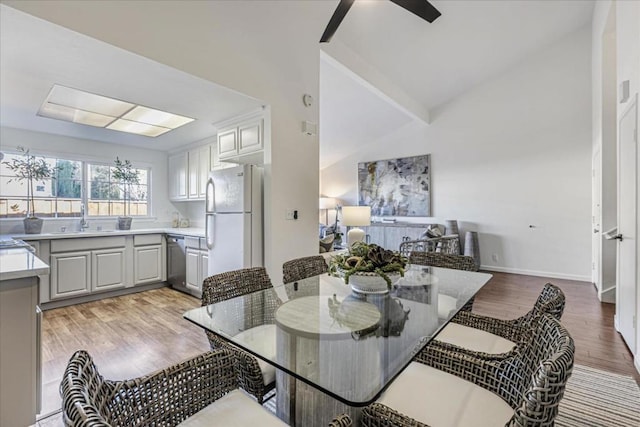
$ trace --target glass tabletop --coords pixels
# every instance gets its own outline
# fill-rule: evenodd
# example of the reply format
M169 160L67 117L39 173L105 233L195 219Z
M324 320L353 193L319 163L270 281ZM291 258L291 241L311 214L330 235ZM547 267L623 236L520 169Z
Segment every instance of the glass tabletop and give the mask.
M411 360L476 293L491 278L491 274L412 265L388 294L368 294L355 292L340 278L326 274L279 286L188 311L183 315L186 319L216 334L280 369L350 406L364 406L374 401L389 383L409 364Z

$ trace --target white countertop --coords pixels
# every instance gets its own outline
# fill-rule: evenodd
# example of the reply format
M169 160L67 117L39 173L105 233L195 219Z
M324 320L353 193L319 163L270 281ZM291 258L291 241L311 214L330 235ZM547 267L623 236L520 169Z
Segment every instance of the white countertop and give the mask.
M6 249L0 250L0 281L30 277L49 274L49 266L28 250L24 248L16 248L14 249Z
M121 230L104 230L100 231L94 230L89 230L80 232L78 231L54 232L38 234L12 234L4 236L29 241L36 240L68 239L71 238L98 237L104 237L116 235L129 235L152 234L160 233L165 234L175 234L187 236L201 237L205 237L205 228L188 227L190 228L153 228L143 229Z

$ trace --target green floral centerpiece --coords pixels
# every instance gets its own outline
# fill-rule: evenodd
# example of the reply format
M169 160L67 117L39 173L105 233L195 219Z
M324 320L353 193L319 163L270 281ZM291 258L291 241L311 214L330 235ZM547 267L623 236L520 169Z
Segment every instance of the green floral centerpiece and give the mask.
M333 256L330 261L330 272L334 275L343 277L346 284L350 284L356 290L366 292L388 291L399 278L404 276L404 268L407 263L407 258L394 251L385 249L375 244L367 244L363 242L356 242L350 248L348 254ZM376 286L376 282L383 284L383 288Z

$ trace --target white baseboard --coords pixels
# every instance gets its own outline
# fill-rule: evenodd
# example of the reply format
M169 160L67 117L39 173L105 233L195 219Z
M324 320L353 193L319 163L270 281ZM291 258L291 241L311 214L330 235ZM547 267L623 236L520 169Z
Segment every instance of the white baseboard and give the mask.
M609 303L616 303L616 287L614 286L603 290L598 293L599 300L602 302Z
M619 327L618 317L617 314L614 314L614 326L615 330L619 333L620 332Z
M505 267L485 265L481 265L480 268L481 270L501 272L508 273L525 275L541 277L545 277L563 279L569 280L582 281L592 283L590 276L577 275L553 272L543 271L527 270Z

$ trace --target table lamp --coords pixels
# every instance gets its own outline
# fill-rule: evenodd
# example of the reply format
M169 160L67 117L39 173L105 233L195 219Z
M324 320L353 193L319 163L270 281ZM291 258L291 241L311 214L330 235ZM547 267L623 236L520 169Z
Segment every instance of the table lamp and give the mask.
M325 223L328 227L329 224L328 219L328 211L335 208L337 204L337 202L335 198L325 197L320 197L319 202L319 209L324 209L325 211Z
M370 225L370 218L371 210L370 206L342 206L342 222L344 226L352 227L347 234L347 243L350 248L356 241L364 241L365 237L365 231L357 227Z

